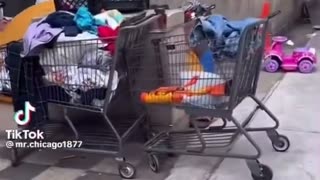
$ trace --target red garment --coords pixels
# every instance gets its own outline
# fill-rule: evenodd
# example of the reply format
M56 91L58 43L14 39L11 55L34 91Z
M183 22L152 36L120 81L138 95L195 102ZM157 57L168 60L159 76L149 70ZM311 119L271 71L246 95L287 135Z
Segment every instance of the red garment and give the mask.
M105 49L105 50L110 51L111 55L114 55L116 46L115 44L117 36L118 36L119 28L113 29L108 26L102 26L98 27L98 35L102 40L104 42L108 44Z

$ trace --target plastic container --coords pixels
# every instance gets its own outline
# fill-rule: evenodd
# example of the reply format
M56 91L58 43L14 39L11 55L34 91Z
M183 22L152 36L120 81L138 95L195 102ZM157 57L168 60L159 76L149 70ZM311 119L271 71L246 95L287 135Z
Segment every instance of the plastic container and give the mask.
M54 0L56 10L64 10L74 12L76 12L78 8L84 5L88 7L92 14L96 15L97 14L101 13L101 9L108 10L116 9L122 12L142 11L143 10L147 9L149 6L149 0Z

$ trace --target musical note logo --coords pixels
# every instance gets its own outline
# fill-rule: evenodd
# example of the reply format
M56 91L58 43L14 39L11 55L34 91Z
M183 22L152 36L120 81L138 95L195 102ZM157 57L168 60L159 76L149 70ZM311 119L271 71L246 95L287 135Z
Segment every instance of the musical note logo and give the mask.
M31 118L31 112L36 112L35 107L32 106L29 102L25 102L24 110L20 110L15 113L14 118L15 122L19 125L24 126L28 124L29 122L30 124Z

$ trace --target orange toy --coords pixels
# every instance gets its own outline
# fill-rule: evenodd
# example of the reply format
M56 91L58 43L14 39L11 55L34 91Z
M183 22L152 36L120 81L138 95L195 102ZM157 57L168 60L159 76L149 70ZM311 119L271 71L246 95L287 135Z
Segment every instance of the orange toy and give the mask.
M148 93L145 92L141 93L141 94L140 98L143 103L154 104L170 104L172 103L177 104L182 102L185 96L207 95L217 96L221 96L225 95L225 84L221 84L212 86L210 86L194 91L188 90L187 87L191 86L196 84L200 77L196 76L195 75L188 83L182 87L161 87L155 90Z

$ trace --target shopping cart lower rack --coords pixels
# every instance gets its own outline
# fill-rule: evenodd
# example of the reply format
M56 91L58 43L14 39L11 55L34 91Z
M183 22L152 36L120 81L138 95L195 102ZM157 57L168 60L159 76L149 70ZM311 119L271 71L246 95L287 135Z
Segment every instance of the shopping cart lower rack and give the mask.
M149 140L145 145L145 149L149 155L149 165L154 172L158 172L160 167L158 154L171 154L236 158L245 159L255 180L272 180L272 171L268 166L261 164L258 160L261 154L261 150L249 133L255 131L265 131L270 139L275 150L279 152L284 152L288 150L290 143L287 137L278 133L279 121L255 95L260 71L261 59L263 54L265 30L267 22L261 21L247 27L242 33L241 37L237 39L229 39L227 44L214 44L218 41L210 40L201 42L196 46L191 46L187 34L179 35L153 40L153 47L149 49L138 47L127 51L127 62L128 72L132 93L141 106L165 105L183 109L187 114L195 116L210 116L224 119L228 121L228 126L224 128L216 128L200 129L192 119L194 129L176 131L170 130L159 133ZM238 121L232 111L247 97L252 99L259 106L242 122ZM234 144L240 135L244 136L258 153L252 155L229 152L225 149ZM276 124L272 127L250 128L249 124L253 118L254 114L258 109L265 111ZM204 64L190 55L190 52L196 52L204 47L210 48L212 55L212 62ZM154 51L155 57L143 57L146 51ZM152 71L157 73L157 77L146 74ZM141 61L141 59L150 59L150 61Z
M115 103L116 104L119 97L129 93L126 87L127 83L125 69L123 65L125 54L124 49L145 42L150 28L150 24L156 21L161 16L154 14L134 22L128 22L120 28L118 36L116 40L112 37L108 39L94 39L63 42L57 42L53 48L47 49L41 52L39 56L20 57L21 48L21 43L16 43L9 45L8 66L10 73L10 79L14 86L15 97L18 104L15 104L15 111L22 109L21 104L28 100L37 112L31 112L32 116L32 120L28 126L29 129L39 129L45 132L45 141L60 141L75 140L83 142L81 148L68 149L96 153L102 153L114 155L119 162L119 174L124 178L133 178L136 171L134 166L127 162L124 157L124 146L128 139L132 137L134 132L145 119L145 114L138 114L134 111L121 119L110 112ZM62 107L65 121L60 123L54 122L49 118L48 111L48 104L53 104ZM94 113L99 117L96 120L89 118L84 121L70 118L70 110L81 110L88 112ZM106 41L111 42L115 42L115 50L114 54L106 50L104 45ZM13 148L13 163L17 164L20 159L17 148ZM129 98L124 106L131 103ZM132 105L130 109L135 109Z

